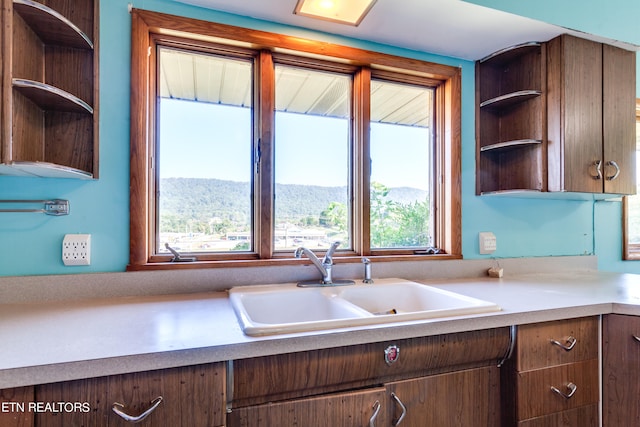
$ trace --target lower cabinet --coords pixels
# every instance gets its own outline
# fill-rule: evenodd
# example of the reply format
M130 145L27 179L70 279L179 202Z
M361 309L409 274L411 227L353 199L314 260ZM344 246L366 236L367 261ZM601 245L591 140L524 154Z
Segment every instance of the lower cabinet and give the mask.
M225 425L226 384L224 363L210 364L110 376L40 385L33 387L14 389L20 391L10 396L11 390L3 390L0 402L7 401L17 402L23 406L11 412L0 415L0 427L107 427L128 426L135 422L144 427L164 426L179 427L216 427Z
M598 405L599 399L598 316L517 326L515 354L502 369L502 398L503 427L517 426L522 427L597 427L599 423Z
M494 427L499 425L499 369L495 367L485 367L389 383L382 386L349 392L339 393L258 405L235 409L228 416L228 427L311 426L362 427L371 426L384 426L423 427L427 426L450 427Z
M231 408L227 418L229 427L280 426L338 426L351 427L382 426L495 427L500 425L500 369L497 365L509 348L509 328L487 330L408 339L238 360L232 362L233 391L229 391L231 399Z
M623 315L608 315L603 317L603 406L603 427L636 426L640 425L640 405L638 401L640 394L640 317Z

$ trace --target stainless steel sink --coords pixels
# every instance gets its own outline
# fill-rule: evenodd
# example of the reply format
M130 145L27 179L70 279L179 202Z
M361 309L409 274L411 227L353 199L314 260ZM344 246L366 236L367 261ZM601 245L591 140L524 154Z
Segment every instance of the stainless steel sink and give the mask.
M253 336L309 331L414 320L439 318L482 313L502 310L496 304L429 286L400 279L379 279L373 284L359 284L351 286L312 288L299 288L295 284L252 286L234 288L229 291L229 297L245 334Z

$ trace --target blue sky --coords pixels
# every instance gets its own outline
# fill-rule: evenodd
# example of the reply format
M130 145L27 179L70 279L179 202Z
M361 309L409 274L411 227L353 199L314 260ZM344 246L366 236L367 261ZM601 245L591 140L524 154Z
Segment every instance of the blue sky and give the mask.
M161 99L161 138L160 169L162 177L214 178L246 182L250 180L251 170L250 160L251 146L251 109L170 99ZM348 120L279 112L276 116L276 179L278 183L329 186L346 186L348 157ZM391 187L404 186L428 190L428 173L425 165L428 161L428 129L373 123L371 130L372 179Z

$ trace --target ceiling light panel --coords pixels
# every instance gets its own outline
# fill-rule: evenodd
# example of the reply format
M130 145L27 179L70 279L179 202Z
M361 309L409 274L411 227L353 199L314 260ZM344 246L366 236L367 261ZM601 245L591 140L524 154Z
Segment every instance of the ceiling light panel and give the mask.
M299 15L357 26L377 0L298 0L294 13Z

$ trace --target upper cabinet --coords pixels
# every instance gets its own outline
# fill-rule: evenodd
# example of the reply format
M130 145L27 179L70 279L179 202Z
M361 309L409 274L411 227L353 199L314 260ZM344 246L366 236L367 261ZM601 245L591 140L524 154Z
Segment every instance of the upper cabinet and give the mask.
M53 177L98 178L98 61L97 48L99 0L3 0L2 57L2 98L0 160L0 174Z
M635 194L635 52L563 34L545 43L529 43L499 52L478 62L476 66L477 120L477 194L515 191L588 193L597 194Z

